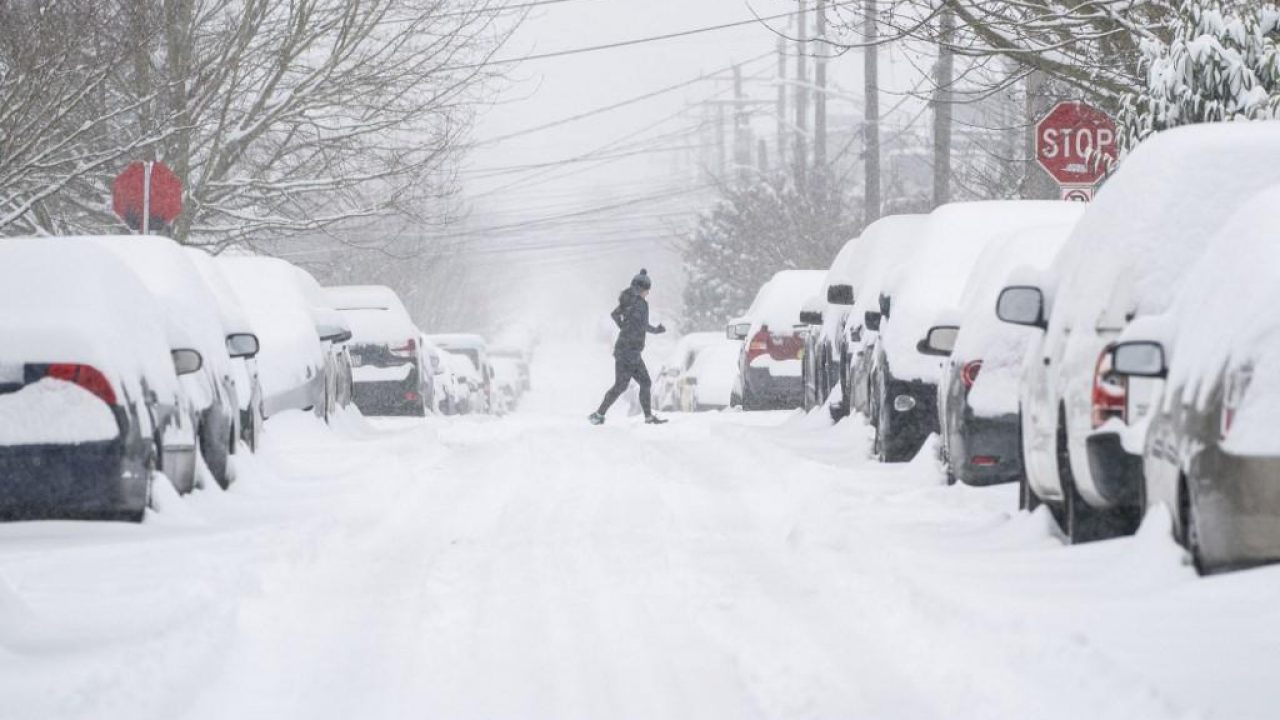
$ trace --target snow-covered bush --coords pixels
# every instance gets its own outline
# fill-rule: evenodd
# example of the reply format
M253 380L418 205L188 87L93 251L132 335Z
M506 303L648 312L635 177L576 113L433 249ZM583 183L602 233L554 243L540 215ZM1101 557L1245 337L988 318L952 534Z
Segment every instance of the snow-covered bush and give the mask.
M1175 17L1169 43L1146 39L1142 45L1146 75L1145 88L1124 98L1121 115L1121 140L1129 149L1154 132L1186 124L1240 120L1271 119L1280 117L1280 9L1268 2L1186 2Z

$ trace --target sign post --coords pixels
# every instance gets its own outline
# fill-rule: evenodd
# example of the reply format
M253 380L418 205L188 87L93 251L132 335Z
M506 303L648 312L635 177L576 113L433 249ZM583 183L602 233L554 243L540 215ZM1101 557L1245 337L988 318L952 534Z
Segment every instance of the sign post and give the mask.
M1035 126L1035 147L1037 163L1060 185L1063 199L1086 202L1092 199L1095 188L1115 162L1118 154L1116 142L1117 131L1114 119L1099 109L1080 101L1066 101L1056 104Z
M153 230L170 227L182 212L182 181L162 162L152 161L130 163L118 176L112 185L113 210L131 229L142 234L148 234Z

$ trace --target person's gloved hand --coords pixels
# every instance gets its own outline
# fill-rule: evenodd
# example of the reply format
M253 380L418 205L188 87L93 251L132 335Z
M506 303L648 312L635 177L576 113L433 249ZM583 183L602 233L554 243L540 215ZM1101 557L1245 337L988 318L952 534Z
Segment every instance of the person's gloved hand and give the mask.
M661 334L666 332L666 329L664 325L660 323L656 328L656 334Z

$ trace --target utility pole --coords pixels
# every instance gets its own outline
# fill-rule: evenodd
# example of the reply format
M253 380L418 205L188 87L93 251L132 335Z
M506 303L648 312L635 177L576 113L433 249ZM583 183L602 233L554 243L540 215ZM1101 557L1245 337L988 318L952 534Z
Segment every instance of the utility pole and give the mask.
M1039 165L1035 160L1035 124L1050 110L1054 103L1054 89L1046 74L1039 70L1031 70L1026 78L1025 116L1024 120L1025 134L1022 163L1024 167L1023 181L1020 190L1020 196L1028 199L1058 199L1060 194L1057 184Z
M780 36L777 41L777 92L775 113L776 117L776 147L777 163L779 168L785 168L786 158L787 130L787 109L786 105L787 83L786 40Z
M722 104L716 104L716 146L717 154L718 178L722 179L725 177L727 161L726 139L725 126L725 106Z
M815 82L817 89L815 101L814 135L814 164L821 177L824 173L827 161L827 78L826 37L826 0L816 0L816 33L818 53L815 62Z
M866 44L864 51L864 124L865 222L869 224L879 218L882 209L881 186L881 154L879 124L878 57L878 26L876 22L877 0L864 0L863 40Z
M758 165L758 169L761 174L768 174L769 168L767 142L763 138L758 140L757 147Z
M736 171L740 174L744 174L751 163L751 140L749 136L748 115L746 111L746 101L743 90L743 80L740 66L735 65L733 69L734 86L734 162Z
M933 193L934 208L946 203L950 200L954 67L954 57L952 49L955 21L953 12L948 7L939 14L939 53L935 68L934 117L934 148Z
M806 183L806 170L807 162L806 135L808 131L807 109L808 111L807 72L806 60L808 33L807 0L799 0L798 27L796 43L796 74L795 81L796 93L794 166L796 185L803 190Z

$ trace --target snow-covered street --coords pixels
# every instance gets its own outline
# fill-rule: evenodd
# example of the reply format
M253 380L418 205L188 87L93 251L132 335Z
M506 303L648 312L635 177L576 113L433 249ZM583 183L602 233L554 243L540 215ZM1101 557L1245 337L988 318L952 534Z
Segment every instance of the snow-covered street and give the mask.
M602 345L546 345L533 369L534 390L520 412L509 417L371 421L353 416L331 428L297 412L270 421L264 451L241 465L233 489L160 498L144 525L23 523L0 526L0 718L131 718L1057 718L1266 717L1280 706L1280 567L1198 579L1157 515L1135 537L1068 548L1053 535L1048 513L1016 514L1016 488L945 487L931 460L884 468L866 459L869 434L857 419L831 428L797 413L675 414L667 427L647 427L617 410L603 429L584 422L613 370Z

